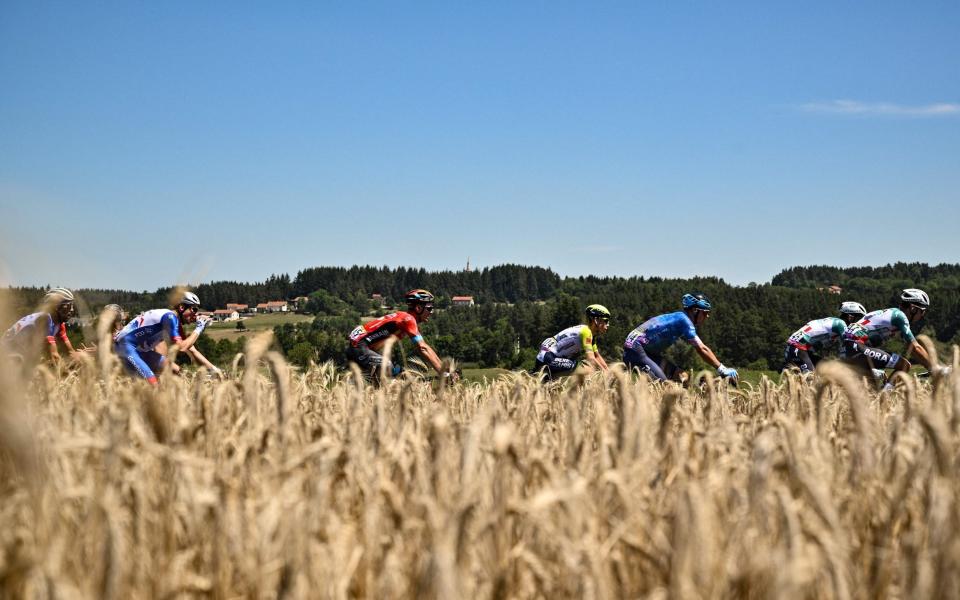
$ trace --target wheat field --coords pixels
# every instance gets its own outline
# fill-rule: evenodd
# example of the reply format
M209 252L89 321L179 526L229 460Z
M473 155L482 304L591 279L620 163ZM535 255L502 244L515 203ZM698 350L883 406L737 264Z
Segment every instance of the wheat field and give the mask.
M236 361L229 381L215 383L193 375L165 376L159 392L121 375L107 353L63 374L43 368L26 384L6 369L0 387L0 594L10 598L899 598L960 597L960 552L957 462L960 445L960 389L953 376L929 381L903 380L898 391L879 396L837 363L824 365L816 382L791 377L783 384L736 390L709 380L703 389L655 385L621 372L576 377L547 387L520 373L490 383L446 386L410 378L376 389L328 365L293 372L261 336Z

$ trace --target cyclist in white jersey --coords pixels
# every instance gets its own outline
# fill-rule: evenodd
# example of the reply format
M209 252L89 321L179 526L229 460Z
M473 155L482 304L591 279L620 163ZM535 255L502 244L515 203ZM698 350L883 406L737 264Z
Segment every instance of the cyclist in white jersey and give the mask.
M849 325L864 317L867 312L863 305L857 302L848 301L842 303L839 310L841 318L833 317L827 317L810 321L803 327L795 332L789 337L784 354L784 364L781 371L791 368L797 368L802 373L811 373L823 355L824 351L836 345Z
M608 370L608 366L598 350L595 338L606 332L609 327L610 312L602 305L594 304L587 307L585 312L589 324L569 327L542 342L535 362L535 371L542 374L546 380L570 374L576 369L580 356L584 355L584 365L603 371Z
M128 371L141 377L156 386L158 382L156 373L161 370L166 360L164 351L157 351L167 343L175 345L179 351L186 353L213 373L220 376L222 372L206 359L194 346L200 335L211 320L207 317L197 317L200 307L199 298L193 292L185 292L174 309L156 309L147 311L137 316L114 336L114 346L117 354ZM182 323L196 323L196 327L190 336L185 336ZM173 363L170 368L176 373L180 369Z
M888 353L879 347L887 340L898 333L907 345L907 352L911 352L916 356L918 361L931 371L945 374L949 372L949 367L933 365L925 349L916 339L910 325L922 319L931 304L928 294L922 290L910 288L901 291L899 308L890 308L871 312L861 319L847 327L842 337L843 341L841 357L844 361L857 367L867 375L869 369L877 370L892 369L896 371L909 371L912 365L906 358L895 353Z

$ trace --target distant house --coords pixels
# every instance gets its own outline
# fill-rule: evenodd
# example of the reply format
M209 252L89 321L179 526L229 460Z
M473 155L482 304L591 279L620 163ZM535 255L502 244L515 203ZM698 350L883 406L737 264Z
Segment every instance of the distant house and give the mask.
M266 303L265 312L275 313L278 312L286 312L290 309L287 301L270 301ZM260 305L258 305L259 310Z
M473 296L452 296L451 301L453 306L472 306L475 304Z
M218 321L234 321L239 319L239 315L238 311L231 309L218 309L213 312L214 318Z
M297 296L292 301L296 309L300 310L304 308L309 300L309 297L305 296Z
M247 304L233 303L226 303L226 309L235 310L239 313L249 312L249 307Z
M370 296L371 301L381 308L385 307L386 303L385 298L380 293L375 293Z
M269 312L268 309L268 303L258 303L255 308L254 311L258 313L264 313Z
M842 287L837 285L831 285L825 288L823 287L818 287L817 290L819 291L838 295L842 293L843 291Z

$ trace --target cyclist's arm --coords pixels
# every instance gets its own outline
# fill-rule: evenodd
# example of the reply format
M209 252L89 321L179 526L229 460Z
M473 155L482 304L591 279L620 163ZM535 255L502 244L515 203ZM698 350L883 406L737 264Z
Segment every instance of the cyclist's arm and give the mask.
M444 374L441 362L438 356L431 346L424 341L422 337L418 335L414 340L418 353L431 365L438 374L442 375Z
M212 363L195 347L191 347L187 349L187 354L194 360L206 368L211 371L219 371L219 369Z
M919 362L929 369L932 368L930 357L926 350L917 340L910 326L909 320L901 310L895 310L890 322L895 326L906 343L906 356L916 356Z
M912 357L916 356L918 362L925 366L928 370L933 368L929 355L924 347L914 338L907 346L907 355Z
M193 332L188 336L182 338L182 328L178 319L173 313L169 313L163 316L163 325L171 342L178 352L185 352L191 348L199 338L202 331L200 328L195 328Z
M61 358L57 348L56 339L51 337L47 337L48 345L48 349L51 360L55 363L60 362Z
M699 355L709 364L714 368L718 368L721 364L721 362L710 348L702 342L698 336L689 341Z
M608 367L598 350L590 349L585 351L585 363L591 367L597 368L602 371L606 371Z

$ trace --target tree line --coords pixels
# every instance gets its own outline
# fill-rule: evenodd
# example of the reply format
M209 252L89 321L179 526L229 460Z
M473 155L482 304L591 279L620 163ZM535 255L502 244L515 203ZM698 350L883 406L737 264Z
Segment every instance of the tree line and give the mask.
M679 309L679 298L688 291L705 292L715 307L700 335L727 365L759 369L778 369L785 341L790 334L811 319L835 314L840 301L855 300L872 310L896 305L896 293L904 287L921 287L931 294L933 305L920 329L943 344L960 343L960 264L898 263L881 267L849 267L812 266L787 268L764 285L733 286L716 277L673 279L654 277L560 277L548 268L507 265L460 272L366 266L309 268L292 277L277 274L260 283L212 282L194 288L207 307L220 307L229 302L256 303L299 296L310 297L305 309L315 316L312 322L276 327L276 344L294 364L341 359L347 333L367 315L386 312L370 302L370 294L381 294L389 305L402 307L402 293L412 288L427 288L437 295L438 312L422 328L429 342L442 354L483 367L530 367L541 340L581 320L583 307L594 302L606 305L613 314L609 331L599 342L601 354L618 361L622 344L629 331L651 316ZM132 312L168 305L171 287L149 293L112 290L78 290L78 295L94 312L108 302L118 302ZM204 341L199 349L216 363L227 363L240 348L236 341ZM9 288L4 291L8 306L29 308L42 296L43 288ZM678 364L697 368L699 359L682 344L672 350ZM454 307L449 300L456 295L473 295L476 307ZM841 295L828 292L831 284L843 287Z

